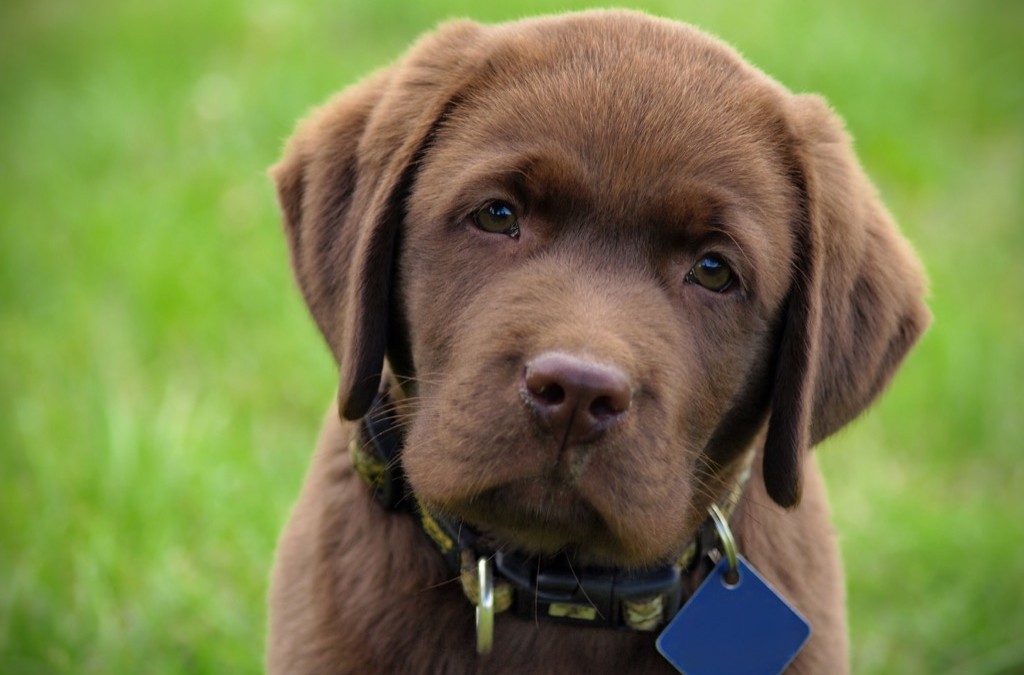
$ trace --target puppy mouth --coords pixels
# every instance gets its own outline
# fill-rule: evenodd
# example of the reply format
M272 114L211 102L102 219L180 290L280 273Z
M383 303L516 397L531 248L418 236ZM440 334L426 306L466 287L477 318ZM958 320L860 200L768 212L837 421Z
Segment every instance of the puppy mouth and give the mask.
M562 555L586 565L621 565L630 558L602 516L572 485L556 478L537 477L517 480L488 490L477 496L449 505L443 510L475 529L493 550L515 551L529 556L548 557Z

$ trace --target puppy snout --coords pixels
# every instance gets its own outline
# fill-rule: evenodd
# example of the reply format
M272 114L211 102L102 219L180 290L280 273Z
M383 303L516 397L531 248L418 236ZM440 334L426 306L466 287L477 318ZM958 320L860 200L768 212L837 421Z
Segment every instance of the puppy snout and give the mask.
M543 424L559 439L564 439L568 446L592 441L628 411L632 402L632 391L630 379L622 370L614 365L589 361L562 352L546 352L529 361L526 365L522 392L524 401Z

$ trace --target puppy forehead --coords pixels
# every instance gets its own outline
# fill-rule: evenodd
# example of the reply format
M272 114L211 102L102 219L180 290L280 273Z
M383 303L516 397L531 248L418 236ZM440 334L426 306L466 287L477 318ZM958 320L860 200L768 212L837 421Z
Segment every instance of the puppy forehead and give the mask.
M493 121L480 132L489 135L526 132L531 139L543 131L552 141L586 146L596 159L605 156L622 164L649 163L650 153L661 148L666 156L690 155L696 146L704 154L715 148L725 153L732 147L763 139L778 119L776 100L781 88L745 62L731 48L687 26L624 14L628 21L608 21L612 15L597 14L562 22L541 23L531 32L529 21L517 32L515 24L506 28L511 34L500 40L496 35L492 51L465 91L466 102L489 113L478 118ZM634 148L645 150L645 156L638 158Z
M731 48L687 26L622 12L597 12L577 17L531 21L491 28L489 52L456 99L438 137L452 140L453 160L464 165L490 148L501 147L503 151L530 151L538 142L559 156L572 157L587 174L586 182L620 205L628 201L641 183L653 193L677 188L681 180L693 179L743 193L761 187L770 192L786 179L782 158L787 135L780 109L781 87L747 64Z

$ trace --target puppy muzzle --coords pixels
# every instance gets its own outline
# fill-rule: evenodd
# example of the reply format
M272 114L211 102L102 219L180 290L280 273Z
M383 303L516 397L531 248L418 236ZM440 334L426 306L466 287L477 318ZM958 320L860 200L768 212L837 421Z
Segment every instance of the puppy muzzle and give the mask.
M468 601L482 609L487 595L488 612L509 612L524 619L543 619L584 626L653 631L666 624L679 610L687 595L728 548L728 519L736 507L750 472L753 454L749 454L741 477L726 496L714 507L719 517L708 517L673 562L642 570L573 565L568 556L534 557L501 549L462 523L430 512L412 493L405 480L401 462L401 438L396 429L393 410L386 392L379 394L367 415L362 419L350 445L354 466L384 508L393 511L404 511L419 519L421 526L453 572L459 576ZM493 579L480 580L493 573Z

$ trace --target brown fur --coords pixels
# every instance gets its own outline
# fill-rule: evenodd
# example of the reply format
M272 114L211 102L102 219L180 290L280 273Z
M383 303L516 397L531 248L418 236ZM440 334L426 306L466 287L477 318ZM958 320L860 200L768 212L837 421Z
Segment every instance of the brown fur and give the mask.
M793 673L844 672L847 652L842 576L821 478L809 448L854 418L878 395L928 322L922 271L858 165L841 124L819 98L791 94L722 44L687 26L626 12L593 12L487 27L465 22L447 24L415 45L399 62L342 93L302 123L274 171L298 284L341 369L338 405L329 414L303 491L280 544L270 597L269 671L277 673L380 673L671 672L648 634L577 628L498 615L494 654L475 656L472 607L412 517L383 510L354 473L345 450L356 420L366 412L387 366L403 384L404 467L417 497L430 508L465 520L511 547L541 553L567 551L579 562L635 567L657 564L677 553L733 479L746 449L758 450L758 467L732 520L742 552L811 623L813 635L790 669ZM564 443L547 430L523 399L522 374L533 357L553 351L612 366L630 379L632 405L612 427L585 443ZM689 269L710 250L724 256L739 276L739 288L722 295L683 281ZM475 229L469 214L494 198L519 208L520 238Z

